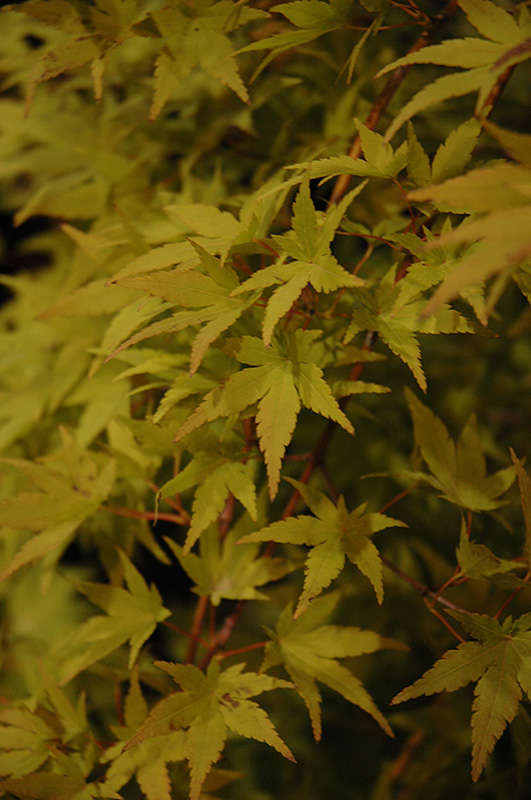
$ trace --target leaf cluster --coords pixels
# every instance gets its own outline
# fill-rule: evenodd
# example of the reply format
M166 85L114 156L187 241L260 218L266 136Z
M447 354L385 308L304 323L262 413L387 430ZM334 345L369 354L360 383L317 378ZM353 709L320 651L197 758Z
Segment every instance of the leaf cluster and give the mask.
M3 619L0 730L0 792L8 798L149 800L342 796L380 798L476 796L468 771L487 796L524 799L529 776L531 675L530 615L531 489L529 454L531 137L524 123L528 98L531 20L527 6L483 0L452 1L441 16L438 2L367 0L297 0L276 4L247 0L28 0L0 11L0 210L22 234L5 236L6 263L22 263L17 274L1 275L9 297L0 310L0 593ZM474 682L471 719L451 693Z

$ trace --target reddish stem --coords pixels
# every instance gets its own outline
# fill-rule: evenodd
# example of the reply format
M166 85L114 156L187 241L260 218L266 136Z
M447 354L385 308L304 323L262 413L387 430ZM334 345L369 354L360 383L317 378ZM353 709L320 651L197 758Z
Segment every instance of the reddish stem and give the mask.
M229 657L235 655L248 652L257 649L267 646L271 642L267 640L268 641L264 641L248 645L247 646L224 652L223 654L219 655L219 659L224 659Z
M102 505L101 509L120 516L131 518L149 520L156 520L160 519L172 522L181 526L188 525L190 521L189 517L184 511L182 516L174 514L162 512L139 511L134 509L130 509L123 507L117 507Z
M216 637L214 642L199 664L199 669L204 670L218 651L223 649L234 629L245 606L245 600L240 600L233 611L227 615Z
M381 514L385 513L388 509L415 490L418 486L418 482L412 486L405 490L401 492L389 501L380 509L379 513Z
M121 687L119 682L116 682L114 689L114 698L116 714L117 719L120 726L124 726L125 724L122 707L122 702Z
M178 627L166 620L162 620L161 624L163 624L174 632L187 638L194 638L192 634ZM208 643L199 637L195 637L196 642L202 645L205 649L209 647Z
M453 610L468 613L467 611L441 596L426 585L421 583L411 576L404 572L392 562L382 555L381 557L382 563L404 581L419 591L425 597L430 597L438 603Z
M189 664L194 662L198 645L200 642L200 633L203 623L204 617L208 608L209 602L209 598L206 596L201 596L198 600L194 614L190 635L190 639L186 655L185 663Z
M504 602L499 609L494 618L498 620L503 612L514 598L516 596L521 592L524 587L517 587L511 594ZM528 581L531 576L531 570L526 575L523 580Z
M440 613L429 602L425 601L428 609L448 630L460 643L465 643L466 640L462 637Z

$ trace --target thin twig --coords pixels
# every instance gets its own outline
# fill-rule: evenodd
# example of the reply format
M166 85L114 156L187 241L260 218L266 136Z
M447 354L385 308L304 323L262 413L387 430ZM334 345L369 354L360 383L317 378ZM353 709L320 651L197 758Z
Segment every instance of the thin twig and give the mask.
M404 581L416 589L425 597L430 597L438 603L453 610L465 613L470 613L440 595L435 591L431 589L403 571L383 555L381 557L382 563Z
M217 658L223 659L239 654L248 652L257 649L265 647L272 642L266 640L256 643L250 644L246 646L228 651L226 651Z
M129 518L149 520L164 520L169 521L181 526L189 525L189 518L185 511L182 516L174 514L162 512L141 511L124 507L119 507L103 505L100 509L113 514Z
M478 114L482 118L489 115L500 96L514 70L516 65L509 66L498 79L485 100Z
M401 751L389 770L388 776L388 780L390 784L396 783L402 776L410 762L415 752L420 746L426 738L425 732L421 731L415 731L407 739Z
M524 587L520 586L515 589L504 602L499 609L494 618L498 620L505 609L506 609L509 604L514 598L517 595L521 592ZM528 571L526 575L523 579L524 581L528 581L531 576L531 571Z
M397 495L385 504L379 511L380 515L381 514L385 513L388 509L394 505L402 499L407 496L419 486L418 482L417 482L407 489L404 490Z
M194 638L197 643L201 645L205 648L209 647L208 643L199 637L194 637L193 633L190 633L180 628L167 620L162 620L161 624L169 628L174 632L187 638L193 639Z
M232 612L227 615L217 635L215 640L199 664L199 669L204 670L217 652L223 649L234 629L245 606L245 601L240 599Z
M427 598L425 598L425 603L430 613L432 613L447 629L460 643L465 643L466 640L456 631L448 621L433 605L433 604L427 601Z
M208 596L201 596L197 603L193 618L189 644L187 650L185 664L194 663L198 645L200 642L200 633L204 618L209 604L209 600Z

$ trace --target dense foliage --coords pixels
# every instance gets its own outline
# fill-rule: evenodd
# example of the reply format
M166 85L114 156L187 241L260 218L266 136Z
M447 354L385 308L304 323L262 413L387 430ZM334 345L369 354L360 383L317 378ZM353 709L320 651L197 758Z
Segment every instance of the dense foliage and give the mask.
M63 800L102 798L278 800L468 798L528 798L531 746L531 480L525 462L531 454L531 134L531 16L527 4L500 0L297 0L27 0L0 13L0 209L23 235L5 238L4 263L24 268L1 279L10 296L0 312L0 592L3 623L0 683L0 790L6 797Z

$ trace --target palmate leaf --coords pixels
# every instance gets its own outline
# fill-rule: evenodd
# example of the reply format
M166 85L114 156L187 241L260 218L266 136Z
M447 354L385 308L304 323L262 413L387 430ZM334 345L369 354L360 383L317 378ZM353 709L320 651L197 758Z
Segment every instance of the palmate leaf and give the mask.
M183 203L167 206L163 209L171 224L170 231L180 240L158 245L147 252L139 254L132 262L121 268L114 276L111 282L119 282L125 278L165 269L178 264L183 270L197 267L201 262L201 254L203 250L212 255L219 255L223 264L232 246L240 237L245 235L245 227L234 215L215 206L202 203ZM181 239L186 236L186 240Z
M82 382L90 366L90 356L87 350L91 340L91 334L75 320L43 320L35 317L46 311L57 295L57 275L52 271L45 279L43 275L37 283L29 275L3 276L2 282L7 284L16 297L9 305L3 308L0 326L0 452L21 436L27 435L45 416L55 413L57 409ZM35 342L39 342L39 351L35 349Z
M186 744L184 731L178 730L164 736L155 736L134 748L124 751L124 741L112 746L106 751L105 760L111 761L111 765L106 774L105 782L102 787L104 791L119 791L134 775L141 790L147 800L172 800L172 788L167 766L168 763L184 761L186 757Z
M411 477L424 480L441 492L441 496L450 502L473 511L488 511L499 507L504 502L498 499L513 483L515 476L514 467L507 467L487 477L486 470L486 463L477 426L476 418L472 416L463 430L458 441L454 443L442 421L427 407L423 404L406 388L406 396L413 420L415 440L423 459L429 467L431 474L421 472L411 473Z
M426 391L427 384L421 361L421 354L417 334L456 333L470 333L475 331L475 326L459 313L446 305L439 308L436 314L428 319L422 319L421 313L426 303L418 297L422 288L418 283L416 275L407 276L396 285L395 280L395 268L393 267L380 282L373 294L363 290L358 290L351 322L344 341L349 342L358 331L378 331L380 337L394 354L398 356L410 369L422 390ZM430 272L429 280L434 277L434 273Z
M471 156L481 132L481 127L477 120L473 118L464 122L449 134L444 142L438 147L431 164L429 159L417 138L412 123L408 122L408 148L407 169L408 177L416 186L421 187L431 183L438 183L454 176L462 173L470 160Z
M523 159L522 164L501 163L471 171L467 174L453 178L437 186L420 188L410 193L410 198L416 202L429 201L439 208L479 214L473 221L468 220L452 231L447 231L427 246L432 247L479 243L464 250L450 273L434 293L423 310L423 317L427 317L464 290L482 284L492 276L501 273L511 275L519 265L526 262L531 252L531 207L529 200L531 189L531 171ZM526 143L519 140L517 148L525 160ZM489 129L503 144L504 136L490 125Z
M256 490L254 480L254 467L251 462L246 464L221 458L203 458L199 455L202 468L197 475L198 484L192 508L192 519L183 551L187 555L199 537L220 514L230 493L242 503L252 518L256 520ZM182 491L189 479L186 469L167 483L161 491L163 497ZM190 467L196 469L201 465L191 462Z
M37 62L26 86L26 111L28 111L33 101L38 84L66 72L89 63L94 64L100 60L100 50L87 29L80 15L73 5L65 0L31 0L21 6L20 11L62 32L65 36L47 49ZM97 98L101 97L101 86L99 79L95 84L95 93Z
M129 750L151 738L172 735L174 731L186 730L186 757L189 763L191 777L190 800L198 800L205 778L213 763L218 760L229 732L268 744L291 761L295 760L293 754L279 736L265 711L256 703L248 698L276 688L291 688L292 684L284 680L251 672L242 672L244 664L233 665L222 673L218 662L214 660L210 664L205 676L196 666L156 661L155 664L169 674L182 690L166 697L154 707L148 717L125 746Z
M95 763L95 752L92 745L83 753L70 746L63 750L59 742L50 743L50 754L51 770L35 772L21 777L15 777L0 782L0 791L22 798L30 798L34 800L91 800L91 798L115 798L115 800L122 800L120 795L112 791L104 792L99 781L90 781L89 776Z
M138 676L138 669L135 664L130 677L130 687L124 703L124 716L125 726L115 729L115 733L120 737L120 741L107 749L102 759L103 763L110 763L103 786L104 791L119 791L134 775L147 800L172 800L172 788L167 763L184 760L186 756L186 739L184 730L178 730L168 734L150 738L133 748L125 750L125 743L144 722L148 715L148 707L142 693Z
M55 772L39 772L20 778L0 781L0 790L19 798L33 800L91 800L91 798L101 798L123 800L120 794L107 790L103 790L101 784L97 782L87 782L80 770L76 771L73 757L73 774L63 774Z
M365 282L342 267L330 251L330 244L345 212L352 199L351 193L338 206L330 208L322 219L317 213L310 196L309 178L306 174L293 205L292 230L285 234L271 236L279 251L278 262L260 270L232 292L233 296L281 284L280 288L276 289L268 300L263 323L263 339L266 346L270 344L277 324L299 297L304 287L309 284L318 292L325 294L346 287L363 286ZM293 259L286 263L287 258Z
M478 780L497 741L507 726L515 718L523 691L531 700L531 615L527 614L514 621L509 617L502 623L488 616L454 611L448 611L477 640L463 643L454 650L450 650L429 670L411 686L401 691L392 702L397 703L413 698L443 691L454 691L473 681L477 681L472 709L472 777L474 781Z
M54 749L65 747L77 750L79 742L76 738L82 733L83 745L92 743L84 703L85 697L81 696L76 708L60 688L56 686L46 673L41 669L45 689L49 702L54 713L50 713L48 708L40 707L31 710L22 706L7 708L0 712L0 776L9 776L19 778L34 772L47 763L54 763ZM80 753L80 759L88 759L89 766L93 766L89 747L85 753Z
M347 22L350 8L322 2L318 0L297 0L275 5L270 10L281 14L299 29L286 32L281 32L257 41L240 49L238 53L266 50L271 51L258 68L253 76L253 80L275 57L292 48L309 43L325 34L343 27Z
M259 531L248 534L240 539L240 544L272 541L299 545L303 544L311 548L306 562L304 584L294 616L299 617L309 605L342 571L347 557L370 581L380 604L383 600L382 564L377 548L369 538L373 533L391 527L405 527L405 523L378 513L365 513L366 503L351 512L347 511L344 499L340 496L337 506L323 494L310 489L298 481L288 479L299 492L315 516L304 515L275 522Z
M57 738L57 731L53 728L40 716L25 708L8 708L0 712L0 776L7 776L12 775L18 777L34 772L48 760L50 753L50 744Z
M431 231L425 228L423 237L412 233L400 233L388 236L389 241L399 244L405 251L410 253L414 258L405 275L399 282L395 308L399 309L411 303L416 303L420 332L429 315L425 314L425 307L417 305L424 302L425 293L444 283L460 263L463 254L459 244L445 243L444 236L452 231L452 224L448 216L443 225L439 236L435 236ZM483 285L463 287L459 294L472 307L477 318L483 326L487 324L488 316ZM459 324L469 326L469 332L479 332L483 335L491 335L485 327L481 328L462 317ZM455 319L454 310L441 316L448 320Z
M268 13L255 9L245 8L235 9L233 4L224 1L204 4L193 16L183 13L182 4L174 1L164 7L151 10L150 15L160 34L160 53L155 66L154 96L150 114L151 121L156 118L173 92L177 89L193 70L199 67L210 76L231 89L245 102L249 102L249 96L238 70L231 41L227 34L249 21L266 18Z
M485 39L472 38L454 39L413 52L389 64L377 74L382 75L399 67L420 63L430 63L464 68L464 72L443 76L422 89L398 112L385 137L390 140L403 124L417 113L436 103L478 90L477 111L481 108L494 85L507 68L531 57L531 47L530 43L531 25L523 15L519 23L508 11L488 0L459 0L459 4L471 24Z
M274 498L279 483L282 458L293 433L301 406L336 422L351 434L355 430L333 396L320 368L312 361L312 346L320 332L299 330L285 335L282 342L274 343L267 349L259 338L248 336L227 340L224 350L241 363L250 366L231 375L224 385L211 391L178 431L177 441L192 431L210 421L242 412L257 403L258 407L256 418L259 444L266 461L270 496Z
M265 584L279 580L294 569L288 560L283 558L267 558L259 556L259 546L255 544L240 544L238 530L233 528L220 543L219 532L214 527L207 529L201 538L201 551L200 556L188 552L169 539L165 539L179 560L180 564L195 584L194 591L201 596L208 596L212 604L216 606L224 599L240 600L267 599L267 595L258 589Z
M256 291L245 297L234 297L234 291L239 285L238 279L231 267L224 265L197 242L192 241L188 244L196 254L202 270L189 268L187 263L170 271L158 271L154 274L114 278L115 282L122 286L141 290L152 296L160 298L173 305L177 305L189 310L174 313L170 318L159 321L131 336L114 351L113 356L132 345L152 336L180 331L195 325L201 326L192 346L190 368L192 374L196 372L208 347L221 333L227 329L256 301L260 293ZM216 222L219 215L229 218L240 227L232 215L213 209L216 213ZM229 232L225 231L226 241L231 241L236 232L230 233L230 226L225 222L225 228L229 227ZM151 254L136 259L146 263ZM165 254L161 264L166 262ZM216 247L224 246L219 242ZM175 254L169 257L175 259Z
M63 448L56 453L45 457L35 462L24 461L20 459L3 459L3 463L14 467L27 477L38 488L38 492L23 492L0 500L0 525L17 529L34 531L37 535L28 540L3 570L0 579L4 579L23 566L54 551L61 552L72 534L84 520L95 512L109 495L115 480L116 464L114 459L107 459L100 471L96 460L75 441L66 429L62 429Z
M93 603L99 606L107 612L107 616L92 616L66 641L56 648L55 654L60 660L59 671L62 683L66 683L81 671L120 647L129 640L130 645L129 668L133 666L141 647L153 633L158 623L168 617L171 613L163 606L159 592L155 586L148 587L142 576L125 555L120 551L120 559L128 589L102 584L83 582L77 583L77 588Z
M360 121L356 119L356 125L360 138L364 158L354 158L347 155L326 157L308 162L302 162L288 167L292 169L302 169L307 170L309 179L320 178L324 181L342 174L365 178L373 177L382 178L394 178L406 167L408 159L408 145L405 141L395 151L384 137L372 130ZM345 196L341 202L344 213L354 198L362 191L366 184L363 182ZM297 178L292 180L297 183Z
M191 461L176 475L164 484L158 492L157 499L163 499L196 486L192 508L191 522L184 548L184 555L188 553L199 537L220 514L230 493L242 504L252 519L256 521L257 513L255 478L255 466L252 460L243 461L243 439L237 436L231 430L226 430L220 438L213 431L198 436L199 442L189 441L188 449L195 454Z
M336 608L340 594L332 592L315 600L309 608L295 620L292 605L287 605L280 615L275 631L265 629L273 641L266 648L262 669L266 670L273 666L282 665L290 676L309 711L313 733L316 740L321 738L321 698L316 682L324 684L372 716L388 735L393 736L392 730L359 679L337 660L342 658L353 657L388 647L402 649L402 645L372 632L357 628L323 624Z
M182 4L174 0L165 7L150 10L149 14L159 36L153 36L152 27L149 32L160 52L154 66L154 95L150 115L151 121L156 118L171 95L189 75L192 70L198 67L234 91L244 102L248 102L248 93L239 74L231 42L227 33L250 21L267 17L266 12L246 8L235 10L232 3L222 2L207 3L194 18L183 13ZM23 11L64 32L66 38L47 50L37 63L27 89L27 106L31 105L38 83L90 63L96 98L101 99L104 67L109 53L125 41L137 35L134 26L146 18L146 11L131 0L120 3L119 13L112 13L106 4L96 3L87 19L82 19L71 4L62 0L34 0L24 4Z
M122 131L110 114L103 113L96 118L89 108L81 106L77 114L68 114L58 98L48 92L37 96L31 111L31 122L25 118L20 105L11 107L7 101L2 101L2 110L10 119L11 137L18 137L22 145L0 164L0 174L2 179L30 173L35 177L20 199L15 217L16 224L20 224L33 215L40 214L56 216L65 219L90 219L105 213L110 194L119 186L123 188L130 185L133 176L141 166L144 156L140 153L127 157L121 150ZM12 149L12 145L3 141L2 146Z
M463 519L459 545L455 552L459 566L463 574L472 579L486 580L491 583L507 589L528 588L528 582L514 575L513 570L521 569L526 567L525 563L497 557L488 547L470 540L467 534L465 521Z

